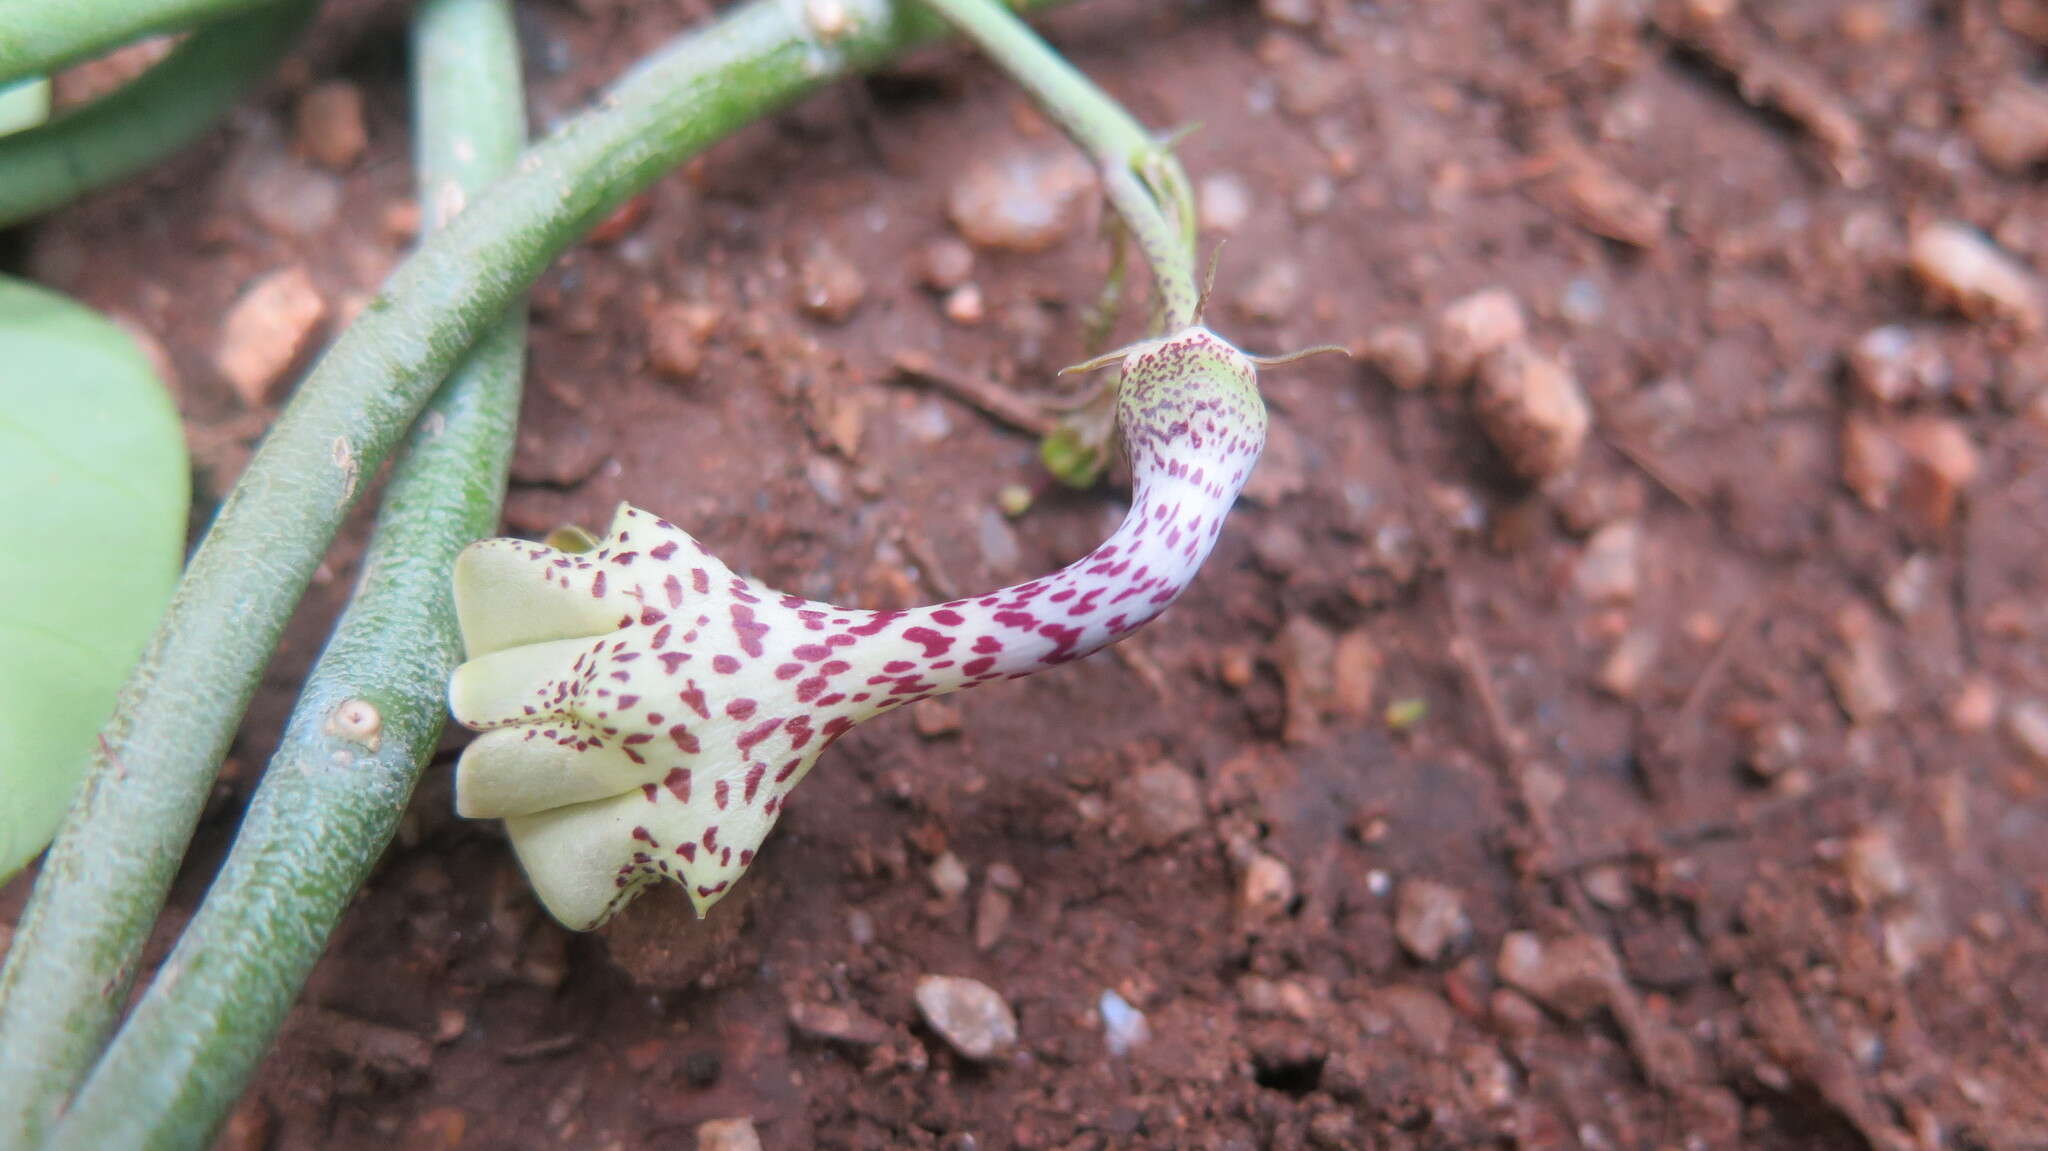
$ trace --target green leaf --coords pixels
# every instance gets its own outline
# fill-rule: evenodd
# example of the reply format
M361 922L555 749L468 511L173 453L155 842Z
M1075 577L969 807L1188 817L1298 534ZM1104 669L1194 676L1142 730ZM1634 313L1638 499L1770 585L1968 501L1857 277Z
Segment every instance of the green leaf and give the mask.
M0 137L39 126L49 118L51 107L51 88L47 78L36 76L0 85Z
M19 869L49 841L75 791L97 732L169 597L182 561L189 499L189 473L180 422L169 395L132 339L104 317L58 295L0 276L0 501L8 543L0 548L0 797L0 881ZM206 671L185 669L196 681Z

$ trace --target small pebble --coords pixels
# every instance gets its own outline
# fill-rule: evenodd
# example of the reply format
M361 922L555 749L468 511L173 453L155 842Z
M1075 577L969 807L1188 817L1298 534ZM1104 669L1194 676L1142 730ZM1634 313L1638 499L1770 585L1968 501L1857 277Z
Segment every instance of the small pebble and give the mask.
M1022 890L1023 881L1021 873L1012 865L1006 862L999 861L988 865L985 874L986 882L993 888L1014 894Z
M1865 505L1875 510L1887 510L1891 505L1904 471L1902 455L1889 423L1857 411L1852 411L1844 418L1841 440L1842 481Z
M1427 382L1430 369L1430 353L1426 337L1418 325L1407 324L1390 324L1375 328L1355 350L1355 354L1390 384L1403 391L1414 391Z
M674 300L661 303L650 311L647 322L648 361L661 374L673 380L685 381L695 378L702 368L706 342L717 326L719 313L707 305Z
M1948 705L1948 721L1952 729L1960 733L1973 734L1989 730L1997 717L1999 706L1999 694L1995 686L1986 678L1974 675L1967 678Z
M1327 175L1317 172L1306 176L1295 190L1290 201L1290 208L1296 216L1304 220L1316 218L1328 212L1335 203L1338 185Z
M1910 238L1908 256L1911 269L1937 300L1973 317L2008 319L2030 333L2043 327L2044 305L2041 286L2029 270L1974 229L1958 223L1942 222L1917 229Z
M969 245L955 237L945 236L928 241L920 250L919 261L920 280L925 286L936 291L950 291L966 284L973 273L974 253Z
M1911 878L1891 833L1882 827L1868 827L1850 838L1844 847L1842 864L1853 894L1862 906L1875 907L1895 900L1907 894L1911 886Z
M1023 252L1043 252L1064 240L1072 229L1088 194L1096 184L1091 166L1070 148L1055 151L1018 149L977 163L953 186L948 199L948 214L961 235L977 248Z
M1850 380L1862 397L1881 406L1896 406L1948 390L1950 369L1938 348L1903 325L1888 325L1868 331L1853 344L1845 357Z
M1633 887L1622 867L1611 864L1602 864L1587 869L1581 876L1581 885L1589 897L1601 906L1610 910L1624 910L1633 904Z
M337 172L349 168L363 155L368 145L362 90L347 80L325 82L310 89L299 98L294 111L295 137L299 150L321 166Z
M2048 704L2038 699L2014 700L2005 710L2005 729L2009 738L2035 768L2048 768Z
M304 266L295 265L267 274L249 287L228 311L215 357L215 365L246 406L257 407L271 401L279 384L303 356L327 314L327 305Z
M407 245L416 239L420 231L422 220L422 212L418 201L411 198L402 198L387 203L380 214L379 223L384 236L395 244Z
M1360 628L1338 637L1333 661L1330 707L1332 714L1349 720L1362 721L1371 717L1383 658L1369 630Z
M1286 319L1292 314L1303 290L1303 276L1299 264L1289 259L1273 258L1262 264L1245 288L1235 299L1236 306L1248 319L1265 322L1278 322Z
M801 1034L814 1038L834 1041L856 1046L873 1046L886 1041L890 1033L887 1025L857 1009L843 1006L800 1002L789 1004L787 1015L792 1028Z
M1310 28L1314 26L1318 16L1316 0L1260 0L1259 7L1261 14L1270 21L1293 28Z
M1558 310L1561 317L1575 326L1588 327L1595 325L1604 318L1607 306L1605 294L1598 282L1584 276L1571 279L1559 297Z
M1844 612L1839 628L1844 637L1844 649L1828 656L1823 665L1838 702L1853 723L1872 722L1893 714L1900 706L1900 693L1881 634L1860 605L1853 605Z
M800 302L805 312L815 318L830 323L841 323L847 320L865 299L866 280L855 265L831 246L821 243L814 246L800 267Z
M751 1118L740 1117L705 1121L696 1128L696 1151L762 1151L762 1144Z
M1247 919L1255 923L1267 921L1284 913L1295 897L1294 879L1288 866L1276 857L1263 853L1254 853L1245 864L1239 891L1239 904Z
M1544 1021L1541 1008L1527 996L1510 988L1503 987L1494 989L1488 1000L1488 1016L1493 1029L1508 1038L1519 1039L1531 1037L1541 1031Z
M1162 846L1201 827L1206 818L1199 782L1187 771L1170 763L1158 763L1139 770L1117 784L1116 795L1128 819L1132 837L1146 847Z
M1454 301L1443 310L1436 323L1436 380L1446 387L1465 383L1489 355L1527 339L1527 322L1523 308L1515 296L1503 287L1486 288Z
M1633 520L1619 520L1599 528L1589 540L1573 570L1574 586L1582 597L1593 605L1610 606L1631 603L1637 595L1640 577L1641 530Z
M957 899L965 893L970 884L970 877L964 863L953 853L949 851L941 854L933 862L927 872L928 879L935 892L943 899L949 902Z
M978 981L963 977L927 975L920 978L914 990L915 1001L928 1026L963 1056L978 1061L988 1060L1015 1045L1018 1036L1016 1020L1010 1006L998 992Z
M1760 779L1772 780L1799 766L1805 755L1805 736L1802 728L1788 720L1777 720L1757 726L1747 734L1743 764Z
M1469 940L1473 928L1463 906L1462 893L1449 885L1426 879L1409 879L1402 882L1397 897L1394 928L1397 939L1413 958L1425 964L1439 963Z
M1596 156L1573 149L1561 155L1560 175L1553 184L1555 201L1562 213L1593 234L1643 249L1655 248L1665 235L1671 205L1663 197L1649 193L1600 161Z
M1987 162L2005 173L2022 174L2048 157L2048 89L2017 76L2010 76L1999 83L1970 113L1965 123L1966 130Z
M964 718L958 706L948 700L928 700L912 709L912 726L922 738L935 739L956 734L964 728Z
M1619 968L1612 952L1603 941L1584 934L1546 939L1528 931L1517 931L1504 937L1495 966L1501 980L1568 1018L1582 1019L1609 1001L1619 983Z
M469 1123L469 1114L457 1106L439 1106L419 1113L407 1124L399 1144L403 1151L454 1151L464 1143Z
M1563 474L1575 464L1590 430L1592 411L1576 379L1560 362L1516 344L1485 359L1473 399L1477 421L1511 468L1525 479L1538 482Z
M1967 430L1956 419L1931 415L1906 420L1892 432L1904 462L1899 489L1899 509L1919 527L1938 534L1948 528L1962 494L1975 482L1981 470L1979 452Z
M1217 669L1218 680L1225 686L1235 690L1242 690L1252 684L1256 676L1256 662L1252 653L1241 646L1231 646L1219 651Z
M1896 617L1905 620L1917 615L1933 590L1937 573L1932 557L1925 553L1916 553L1903 562L1887 579L1883 588L1883 595L1887 606Z
M1197 211L1201 229L1226 235L1234 233L1249 217L1252 205L1250 191L1241 177L1232 172L1215 172L1202 178L1197 191Z
M1113 990L1104 990L1098 1002L1098 1012L1103 1023L1105 1046L1112 1057L1121 1057L1150 1039L1149 1025L1144 1014L1132 1006Z
M1318 1112L1311 1119L1308 1126L1308 1137L1311 1144L1327 1151L1343 1151L1360 1146L1357 1116L1343 1109Z
M1595 685L1611 696L1624 701L1634 700L1650 671L1654 668L1661 644L1654 632L1638 630L1629 632L1612 648L1595 677Z
M997 945L1005 935L1014 907L1014 898L1007 892L990 884L983 887L977 901L973 928L975 948L980 951L988 951Z
M1286 622L1272 644L1270 657L1282 681L1286 712L1282 738L1290 744L1313 743L1321 737L1323 712L1331 704L1334 687L1335 636L1308 615L1293 615Z
M865 947L873 943L877 937L877 928L872 915L867 911L856 908L847 913L848 936L851 942L860 947Z
M265 1151L271 1144L275 1134L276 1117L269 1107L252 1093L238 1103L228 1117L212 1151Z
M986 318L986 310L981 290L977 285L970 283L961 286L948 293L942 305L943 313L949 321L962 326L976 326Z
M252 159L243 170L241 187L242 199L251 216L270 233L288 239L313 237L328 231L334 224L341 204L341 187L338 178L282 152L269 152Z

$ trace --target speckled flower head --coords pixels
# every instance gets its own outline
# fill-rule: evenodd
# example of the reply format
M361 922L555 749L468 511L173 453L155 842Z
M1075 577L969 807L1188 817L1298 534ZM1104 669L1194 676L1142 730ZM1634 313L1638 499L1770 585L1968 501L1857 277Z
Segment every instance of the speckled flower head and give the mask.
M701 914L724 895L750 864L790 795L827 745L864 718L940 694L1023 675L1090 654L1156 617L1185 590L1210 550L1264 443L1266 420L1251 359L1203 327L1129 348L1118 398L1119 429L1134 472L1134 504L1116 532L1098 548L1058 572L992 593L901 612L849 609L785 595L734 574L685 531L649 513L624 505L598 549L582 554L504 538L472 545L457 561L454 593L469 660L456 671L449 694L456 718L483 733L465 751L457 771L457 805L465 817L505 819L515 848L545 905L563 924L594 928L655 879L681 882Z

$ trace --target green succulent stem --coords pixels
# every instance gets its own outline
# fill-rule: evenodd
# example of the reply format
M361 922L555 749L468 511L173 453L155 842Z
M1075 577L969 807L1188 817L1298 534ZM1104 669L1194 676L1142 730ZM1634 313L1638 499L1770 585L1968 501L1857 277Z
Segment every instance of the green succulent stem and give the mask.
M1043 107L1095 159L1101 170L1105 193L1151 267L1157 287L1164 332L1178 331L1195 323L1201 300L1196 275L1193 197L1186 175L1170 150L1087 77L1057 53L999 0L923 0L1029 90Z
M192 558L178 591L104 730L79 797L51 849L0 976L0 1149L30 1147L95 1060L136 976L142 950L236 728L288 618L366 478L372 477L444 379L563 249L617 206L668 170L740 128L841 76L882 63L944 30L911 0L844 0L830 5L751 0L643 60L587 110L523 152L513 174L496 183L402 263L364 312L324 355L266 437Z
M45 1148L194 1147L206 1144L252 1075L347 905L389 842L445 722L441 687L462 654L448 586L455 555L497 525L513 444L524 364L524 310L518 307L470 352L416 424L388 483L355 595L309 679L221 871L167 962L45 1143ZM526 136L519 59L509 0L426 0L417 13L413 42L419 184L428 229L513 166Z
M111 94L32 129L0 137L0 228L25 220L151 166L198 138L274 66L314 14L318 0L274 0L267 5L198 30L140 77ZM0 82L10 73L4 62L13 55L14 24L48 16L57 24L70 24L81 10L110 11L115 5L41 0L0 0ZM153 7L201 7L197 3Z
M0 0L0 84L27 76L53 73L65 66L153 34L193 28L264 7L277 5L281 0L68 0L54 3L49 0Z

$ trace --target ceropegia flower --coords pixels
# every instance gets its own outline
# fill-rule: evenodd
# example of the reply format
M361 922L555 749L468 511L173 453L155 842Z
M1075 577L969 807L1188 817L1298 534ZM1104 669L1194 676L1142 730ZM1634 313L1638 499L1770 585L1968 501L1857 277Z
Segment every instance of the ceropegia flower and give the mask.
M455 598L468 657L452 678L450 703L458 720L482 732L459 761L456 804L465 817L505 819L514 847L549 912L574 929L593 928L658 878L682 883L700 914L730 890L753 860L787 800L824 748L862 719L941 694L1026 674L1085 656L1152 620L1183 593L1208 554L1265 441L1266 418L1253 359L1201 326L1119 352L1118 425L1134 478L1133 505L1119 528L1099 548L1055 573L991 593L906 611L868 611L803 600L736 575L684 530L647 512L623 505L598 549L580 554L505 538L467 548L455 567Z

